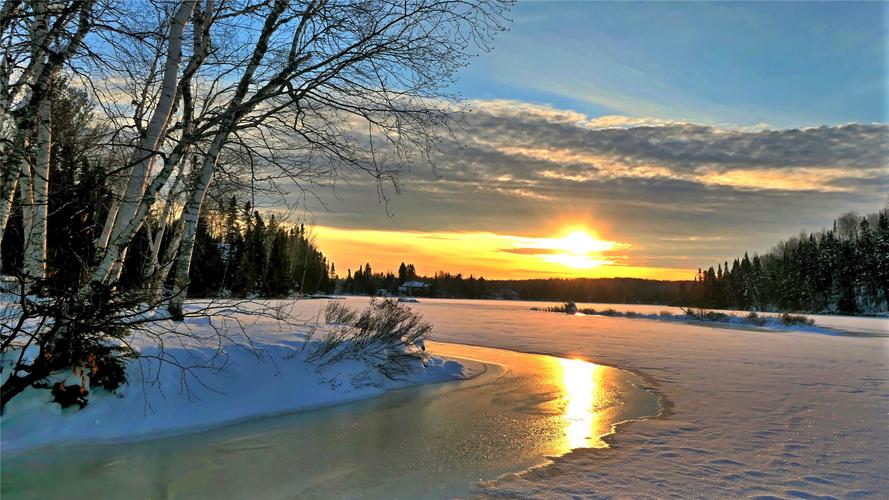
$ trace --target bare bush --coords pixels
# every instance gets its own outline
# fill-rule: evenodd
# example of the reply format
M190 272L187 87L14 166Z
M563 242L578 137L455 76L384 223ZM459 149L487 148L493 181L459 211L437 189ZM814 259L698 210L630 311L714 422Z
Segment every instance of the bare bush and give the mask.
M816 322L812 319L802 315L795 315L787 313L781 314L781 322L786 326L793 326L797 325L806 326L811 326Z
M328 364L348 360L356 360L368 363L389 379L395 379L403 377L419 366L425 365L428 355L425 351L424 339L432 329L432 325L422 319L420 315L394 300L388 299L380 301L375 300L364 310L359 312L333 300L329 303L324 312L324 318L327 328L320 338L310 338L308 342L313 343L306 360Z
M177 370L184 392L191 394L189 384L203 385L198 376L199 371L223 369L227 363L226 348L242 348L261 358L262 350L253 344L249 332L252 322L265 318L272 318L291 326L297 323L283 305L249 300L209 300L189 305L184 312L182 321L173 321L168 312L158 308L159 303L146 303L140 290L120 292L112 286L96 291L96 296L84 304L70 296L35 297L20 293L2 298L16 297L17 301L0 300L0 405L0 414L13 398L30 388L50 390L55 402L64 406L87 404L90 390L116 391L128 382L127 364L137 362L142 374L140 382L146 384L158 383L161 370ZM152 346L147 351L139 346Z

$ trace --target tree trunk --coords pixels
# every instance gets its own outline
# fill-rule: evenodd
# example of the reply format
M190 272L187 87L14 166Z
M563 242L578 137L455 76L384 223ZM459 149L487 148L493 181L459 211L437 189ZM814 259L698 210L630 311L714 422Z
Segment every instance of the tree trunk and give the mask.
M176 163L179 167L177 174L173 182L167 195L162 212L159 218L157 231L152 234L149 230L149 254L143 270L143 277L147 283L153 282L153 274L157 271L160 265L160 252L169 222L172 215L173 208L179 195L179 188L183 175L183 167L184 163L181 155L173 159L168 160Z
M2 187L0 187L0 243L2 243L8 221L10 215L15 191L17 187L20 171L15 165L4 165L4 175L2 181ZM0 252L0 263L2 263L2 252Z
M173 236L164 251L163 256L159 258L159 264L151 278L148 285L148 302L152 305L159 305L163 299L164 285L176 260L175 259L178 250L182 239L182 221L177 221L174 227Z
M22 217L23 254L22 271L23 280L25 284L25 292L28 293L33 282L31 266L34 260L29 258L28 253L33 246L31 241L34 237L35 204L34 202L33 183L34 179L32 165L28 158L24 157L21 161L20 167L21 171L19 183L19 202L21 207Z
M110 237L104 246L100 245L98 249L101 260L92 274L90 283L107 283L122 261L125 249L147 215L144 197L146 184L151 164L159 149L176 100L180 61L185 27L196 5L196 0L186 0L180 6L173 17L167 39L168 47L160 96L145 133L130 160L133 167L125 191L120 198L119 208L113 222L107 220L102 235L109 231Z
M190 270L190 265L193 253L196 232L203 200L209 186L222 147L229 133L220 131L216 135L202 165L201 170L196 178L192 189L188 195L182 215L182 233L176 265L173 291L168 308L174 317L182 317L182 308L187 292Z
M5 232L6 225L10 214L15 191L17 186L19 171L18 164L9 161L9 154L13 151L8 149L6 141L1 141L0 146L0 168L2 168L2 177L0 177L0 242L2 242ZM11 137L16 135L16 125L10 113L12 104L10 92L10 84L11 72L6 55L4 54L0 66L0 133L4 137ZM17 7L13 2L6 2L0 12L0 19L6 20ZM2 262L2 254L0 254L0 262ZM12 146L15 147L15 139Z
M29 214L31 218L28 224L30 230L26 232L26 244L24 250L23 263L24 273L31 282L44 279L46 273L48 198L48 180L50 168L51 124L50 101L47 97L40 101L37 113L36 159L30 181L31 195L30 199L31 207Z
M238 120L255 107L256 103L246 106L241 106L253 80L253 77L268 49L269 40L276 29L276 24L288 4L286 0L276 0L271 11L266 18L249 63L236 88L233 96L227 107L226 115L214 137L203 163L202 168L188 197L183 213L183 233L176 267L173 291L168 308L174 317L182 317L182 306L187 293L191 261L201 206L223 146Z

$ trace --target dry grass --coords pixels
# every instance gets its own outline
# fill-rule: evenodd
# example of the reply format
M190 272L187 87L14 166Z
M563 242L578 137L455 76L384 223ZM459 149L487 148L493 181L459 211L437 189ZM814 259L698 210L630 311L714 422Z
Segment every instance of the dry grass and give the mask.
M358 360L372 364L379 372L391 379L402 377L418 366L423 364L428 358L423 341L433 327L420 316L392 299L374 300L364 311L357 311L333 300L325 307L324 318L327 327L320 338L310 338L311 347L307 359L327 364L345 360Z

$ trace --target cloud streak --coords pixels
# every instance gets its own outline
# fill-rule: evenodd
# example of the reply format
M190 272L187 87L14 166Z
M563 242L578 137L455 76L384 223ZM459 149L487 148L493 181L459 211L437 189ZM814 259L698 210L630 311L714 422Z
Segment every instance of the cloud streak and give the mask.
M673 121L610 116L594 118L572 111L518 101L472 101L472 112L462 116L454 133L459 143L443 142L436 169L414 168L402 182L402 194L392 198L388 208L394 217L368 207L377 204L373 184L357 175L338 186L338 199L331 202L332 213L319 213L318 223L343 227L440 232L449 239L456 232L485 232L549 238L573 223L595 229L604 238L630 244L619 263L669 268L691 268L732 257L743 250L764 251L777 240L802 229L819 229L846 210L870 211L885 203L889 180L889 127L885 124L852 124L798 129L732 128ZM497 246L490 251L503 257L532 251ZM456 253L451 271L465 266Z
M520 103L512 110L505 101L476 102L472 114L464 122L462 135L469 147L466 153L489 167L497 161L496 153L512 159L529 160L514 163L511 178L532 181L541 177L576 182L607 178L675 179L710 185L723 185L751 189L846 191L854 189L855 181L867 183L886 175L889 155L889 126L882 124L853 124L800 129L770 130L730 129L698 124L639 119L588 119L580 114Z

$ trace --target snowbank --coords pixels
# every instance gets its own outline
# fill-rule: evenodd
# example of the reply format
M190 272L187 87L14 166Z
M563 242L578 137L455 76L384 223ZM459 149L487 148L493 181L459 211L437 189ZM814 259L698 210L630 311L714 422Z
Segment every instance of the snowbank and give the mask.
M885 498L889 488L889 343L886 337L824 335L790 331L739 330L735 327L598 316L580 318L563 314L544 314L527 310L528 305L452 303L426 301L413 307L435 326L435 340L573 357L628 369L645 376L673 405L666 418L642 420L623 427L610 439L614 446L605 450L577 449L544 467L484 484L480 492L483 497L524 498L695 498ZM842 318L850 332L889 332L889 321L882 318Z
M123 441L193 431L255 417L331 405L374 396L400 387L466 378L473 375L479 366L433 357L424 364L418 361L413 371L403 379L393 380L382 375L367 362L348 360L325 365L305 360L312 348L305 343L309 323L304 323L295 331L287 331L288 326L271 318L251 316L239 318L228 318L245 324L250 339L239 337L231 324L212 323L206 318L188 320L181 326L196 338L181 340L167 337L162 351L153 339L132 338L143 357L129 362L127 367L129 383L114 395L100 390L91 391L88 405L82 409L63 409L50 401L50 391L30 389L10 402L0 421L0 447L4 453L50 444L105 441ZM214 345L216 328L227 329L232 338ZM186 367L186 372L172 365L171 361ZM167 362L159 362L161 355Z
M830 335L849 335L851 332L817 326L815 320L804 315L777 314L777 313L760 314L753 312L741 313L702 309L687 309L680 313L675 313L666 309L656 313L618 310L611 308L602 309L584 308L566 311L566 305L546 307L531 307L530 311L536 311L575 315L580 316L598 316L665 321L674 321L711 326L723 325L734 328L753 328L780 331L788 331L818 333Z

